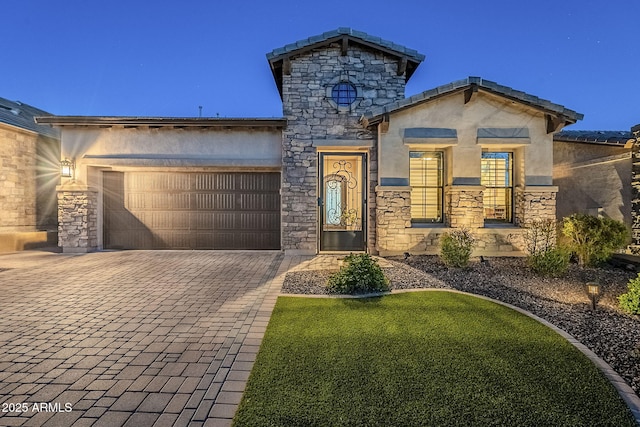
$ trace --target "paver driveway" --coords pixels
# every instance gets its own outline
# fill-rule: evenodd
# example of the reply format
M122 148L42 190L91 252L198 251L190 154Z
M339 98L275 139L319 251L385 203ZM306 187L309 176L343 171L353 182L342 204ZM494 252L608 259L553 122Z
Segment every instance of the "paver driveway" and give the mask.
M91 426L229 425L238 404L281 285L281 277L286 269L279 252L124 251L73 255L38 253L0 255L0 425Z

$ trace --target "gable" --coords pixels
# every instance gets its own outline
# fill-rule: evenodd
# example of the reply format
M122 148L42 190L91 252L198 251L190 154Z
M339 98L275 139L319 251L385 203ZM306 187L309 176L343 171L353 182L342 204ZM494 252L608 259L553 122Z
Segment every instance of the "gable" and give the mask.
M274 50L266 55L281 97L283 90L282 85L283 75L289 75L291 71L291 60L315 50L324 49L331 46L339 48L342 56L346 56L349 47L354 45L389 56L397 58L398 64L396 72L398 76L404 75L407 82L425 57L417 51L360 31L342 27L325 33L295 42Z
M582 119L583 115L558 104L552 102L478 77L469 77L465 79L456 81L421 93L410 97L372 110L363 116L361 121L365 127L376 124L384 121L386 117L408 109L412 109L417 106L453 96L463 99L464 105L471 103L480 94L487 94L501 100L508 105L518 105L526 109L544 114L546 124L547 134L556 132L566 125L572 124Z

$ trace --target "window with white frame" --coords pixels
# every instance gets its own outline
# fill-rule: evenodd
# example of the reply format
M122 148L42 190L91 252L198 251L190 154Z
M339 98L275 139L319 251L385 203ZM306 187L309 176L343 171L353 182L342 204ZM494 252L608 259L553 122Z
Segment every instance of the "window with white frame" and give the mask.
M412 187L411 194L411 218L413 223L439 223L443 221L443 153L432 151L410 151L410 186Z
M485 186L483 201L485 222L508 223L512 222L513 216L513 153L509 152L483 152L481 162L481 185Z

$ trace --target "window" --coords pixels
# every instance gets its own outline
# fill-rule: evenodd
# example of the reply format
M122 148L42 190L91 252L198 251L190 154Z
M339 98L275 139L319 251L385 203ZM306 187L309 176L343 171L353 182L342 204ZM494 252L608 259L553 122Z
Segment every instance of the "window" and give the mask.
M513 168L512 153L506 152L482 152L481 175L481 185L486 187L483 198L484 210L484 217L486 222L508 223L512 221L513 189Z
M347 82L342 82L333 86L331 93L331 97L338 107L348 107L356 101L357 95L357 91L356 87L352 84Z
M411 214L412 222L417 223L438 223L443 221L442 209L443 201L443 152L424 152L410 151L410 186L412 187L411 194Z

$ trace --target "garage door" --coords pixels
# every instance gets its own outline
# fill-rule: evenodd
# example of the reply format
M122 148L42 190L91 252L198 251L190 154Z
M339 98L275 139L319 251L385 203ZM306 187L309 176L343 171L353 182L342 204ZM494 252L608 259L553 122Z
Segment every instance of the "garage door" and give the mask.
M104 172L104 247L109 249L280 249L280 173L132 172Z

